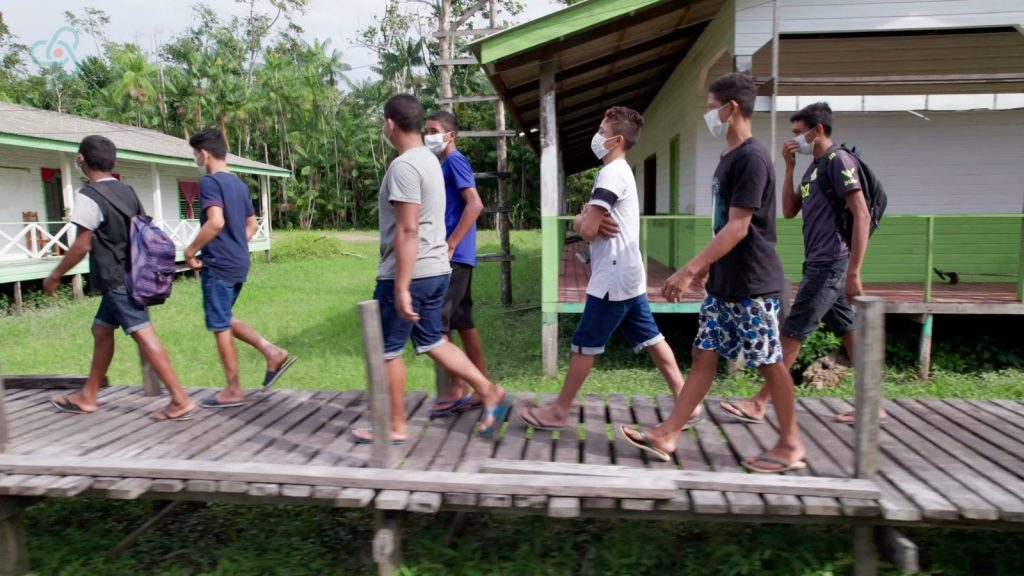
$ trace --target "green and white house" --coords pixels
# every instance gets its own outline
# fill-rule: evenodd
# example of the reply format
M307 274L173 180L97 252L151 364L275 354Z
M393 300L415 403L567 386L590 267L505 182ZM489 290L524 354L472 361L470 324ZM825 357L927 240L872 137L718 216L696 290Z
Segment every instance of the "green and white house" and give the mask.
M155 131L32 108L0 101L0 285L45 278L74 240L75 228L69 221L77 189L82 185L82 177L73 163L80 139L96 133L110 138L118 147L117 176L136 190L146 211L179 245L179 255L199 230L198 173L188 141ZM252 251L270 251L270 177L290 177L289 170L231 155L228 160L233 172L257 177L259 182L259 201L255 202L260 227L249 246ZM84 262L69 273L76 275L88 272L88 263Z
M557 372L557 314L582 311L582 297L566 287L581 277L563 269L575 265L563 243L570 214L563 198L565 176L598 165L588 146L606 107L624 104L642 111L647 123L639 145L628 154L637 179L643 214L643 245L654 297L659 279L692 256L710 239L710 182L723 143L711 137L703 123L708 85L719 75L735 70L749 71L762 87L755 117L755 134L775 152L790 135L789 115L809 103L827 100L835 112L835 140L856 146L885 184L890 204L881 228L873 237L864 271L869 291L885 295L890 313L917 314L929 334L932 313L1024 313L1021 251L1024 198L1024 3L1010 0L959 0L907 2L876 0L764 0L588 0L480 40L471 47L517 124L540 155L543 240L543 364L546 375ZM779 249L790 281L799 281L803 252L800 220L779 219ZM697 312L699 302L668 303L651 298L655 312ZM955 286L943 283L932 270L957 272L962 280ZM777 158L777 178L784 174L781 158Z

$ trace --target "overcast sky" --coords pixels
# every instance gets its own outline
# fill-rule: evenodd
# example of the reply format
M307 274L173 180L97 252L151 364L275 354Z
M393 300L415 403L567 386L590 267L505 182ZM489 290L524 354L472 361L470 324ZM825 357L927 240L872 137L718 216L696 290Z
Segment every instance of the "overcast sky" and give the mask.
M84 6L91 6L105 11L112 19L106 30L111 40L121 42L134 41L148 51L182 33L192 22L194 0L48 0L44 2L23 1L3 2L2 12L5 21L21 43L31 46L37 42L36 53L40 59L45 59L49 42L65 24L64 12L69 10L81 15ZM353 81L373 76L368 68L376 62L371 53L354 45L358 31L372 24L374 16L382 16L385 0L311 0L308 12L295 18L306 31L306 40L331 38L331 46L342 52L342 60L354 69L348 74ZM525 12L514 18L516 23L532 19L562 7L553 0L521 0L526 6ZM206 0L206 4L214 7L227 17L233 14L244 15L247 8L230 0ZM96 53L96 47L91 37L82 33L73 51L79 59ZM65 34L61 38L66 38L69 46L74 38Z

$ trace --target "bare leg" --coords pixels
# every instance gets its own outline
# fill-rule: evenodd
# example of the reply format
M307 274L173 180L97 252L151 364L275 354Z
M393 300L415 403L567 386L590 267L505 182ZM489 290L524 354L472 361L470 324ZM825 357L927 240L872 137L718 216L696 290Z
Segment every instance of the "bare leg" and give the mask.
M232 319L231 328L231 333L238 339L258 350L266 359L268 371L275 371L279 369L288 358L288 351L273 344L257 332L244 321L237 319Z
M531 407L519 412L521 416L525 414L525 420L546 427L556 428L566 425L571 406L583 384L591 371L595 361L595 356L581 354L573 352L571 356L569 367L562 387L558 396L553 402L541 407Z
M848 356L852 361L855 356L856 337L855 332L852 330L841 336ZM854 424L856 420L856 412L852 409L851 411L839 414L835 418L836 422ZM879 413L880 419L884 420L888 417L884 407L880 407Z
M796 398L793 381L788 369L783 362L762 366L759 370L772 394L772 399L779 422L780 435L776 445L764 454L786 463L791 463L803 460L805 456L805 449L800 439L795 407ZM756 465L763 469L783 468L777 464L761 461ZM756 457L752 456L745 461L752 463Z
M132 336L149 362L153 367L170 394L171 402L162 412L169 417L175 417L194 409L195 405L182 386L172 365L168 354L152 325L149 325L133 333Z
M234 341L233 330L229 329L214 333L218 350L224 370L227 384L225 389L216 395L216 399L220 402L228 403L242 401L244 397L244 392L241 387L239 379L237 359L237 351Z
M754 418L760 419L764 418L767 406L772 397L770 387L766 381L751 400L741 400L725 404L730 404L734 407L744 411L748 415ZM783 364L787 371L791 369L797 358L802 347L802 341L786 336L782 336L781 340L783 355ZM727 408L723 408L728 412L734 413Z
M389 397L391 404L391 427L392 439L405 439L408 435L405 408L405 393L407 373L402 356L386 360L385 367L389 390Z
M672 411L666 419L656 426L647 430L648 438L653 446L669 454L675 450L682 428L706 395L712 385L720 356L717 352L698 349L693 349L693 365L687 382L676 400ZM639 433L630 430L629 435L636 441L641 441Z
M82 388L76 393L67 395L68 399L76 404L84 412L95 412L98 408L98 395L100 387L112 361L115 347L114 329L104 326L93 324L92 331L94 339L94 347L88 379ZM63 402L65 395L57 395L52 398L59 402Z
M501 403L506 394L504 389L492 383L470 360L462 350L449 341L445 341L442 345L427 352L429 356L451 374L465 381L478 394L482 401L485 409L495 408ZM485 427L492 423L490 416L481 421L482 426Z

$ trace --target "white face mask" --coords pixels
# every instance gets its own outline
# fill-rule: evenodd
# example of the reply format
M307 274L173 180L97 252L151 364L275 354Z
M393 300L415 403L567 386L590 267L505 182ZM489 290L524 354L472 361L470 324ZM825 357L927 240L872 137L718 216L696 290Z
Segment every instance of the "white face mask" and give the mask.
M591 146L592 151L599 160L602 160L611 150L605 147L604 144L611 138L605 138L598 132L592 137ZM611 137L615 138L616 136Z
M394 149L395 147L393 143L391 142L390 137L394 131L389 131L386 122L382 129L381 134L381 138L390 148Z
M793 138L793 141L797 143L797 153L804 155L809 155L813 154L814 148L814 140L808 142L805 137L812 131L810 130Z
M728 127L728 118L726 122L722 121L719 114L722 109L730 105L726 104L716 109L708 111L704 116L704 119L707 126L712 135L717 138L722 136L727 133Z
M436 134L429 134L424 137L425 143L429 150L436 155L443 153L447 146L447 144L444 140L445 135L452 133L447 131L446 133Z
M207 170L205 164L202 160L202 154L196 156L196 164L198 172L202 175L207 175Z

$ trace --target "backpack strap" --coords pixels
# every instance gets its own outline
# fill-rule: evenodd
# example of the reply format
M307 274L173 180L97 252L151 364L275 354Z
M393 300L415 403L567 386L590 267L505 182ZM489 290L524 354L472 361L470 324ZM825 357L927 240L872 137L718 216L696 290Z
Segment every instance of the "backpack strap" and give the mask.
M119 212L129 220L138 215L145 215L144 209L140 201L139 202L136 195L137 210L130 210L125 203L116 195L114 190L110 186L108 182L91 182L84 187L91 189L104 199ZM133 195L135 191L132 189Z

